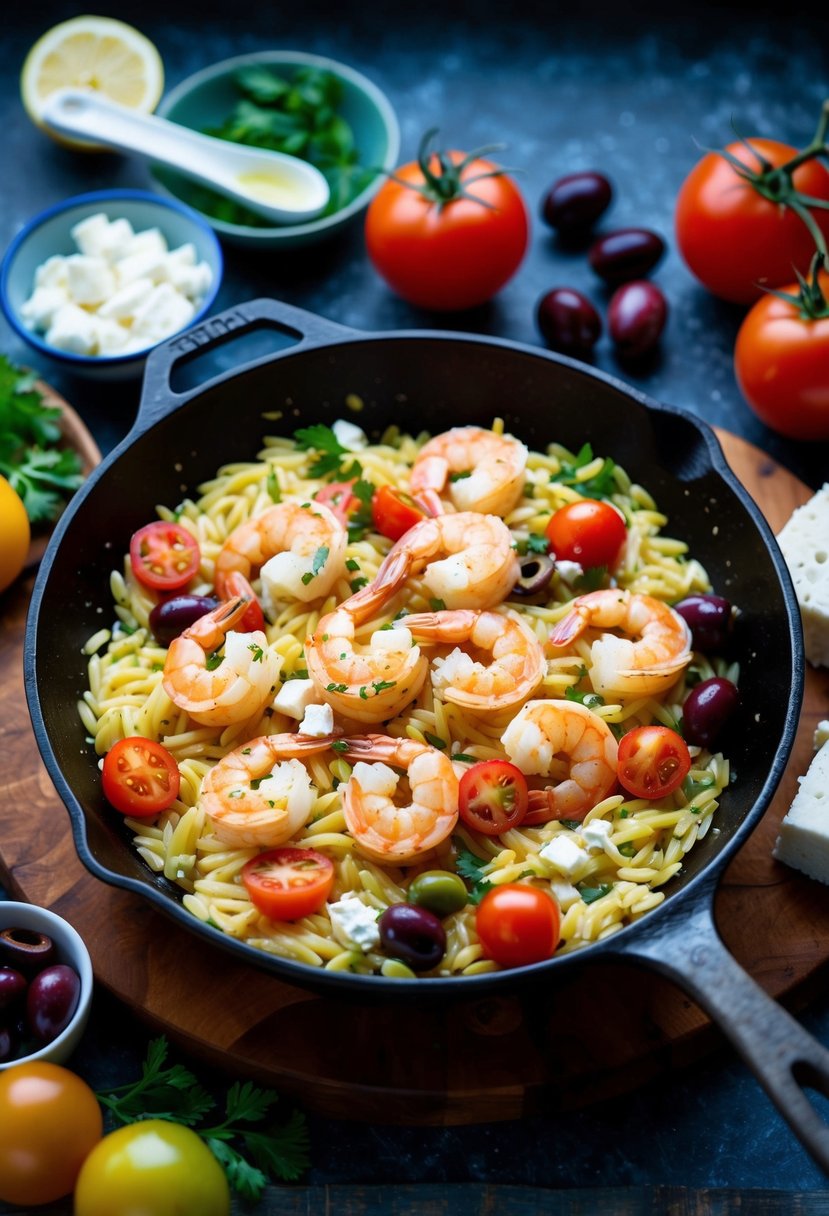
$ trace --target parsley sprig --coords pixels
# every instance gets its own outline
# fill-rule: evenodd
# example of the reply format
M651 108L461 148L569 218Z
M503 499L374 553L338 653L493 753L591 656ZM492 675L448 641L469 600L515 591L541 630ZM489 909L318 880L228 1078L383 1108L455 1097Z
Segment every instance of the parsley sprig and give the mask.
M458 874L472 884L469 893L469 901L474 905L478 904L493 885L489 880L482 876L481 870L489 864L487 860L479 858L462 844L459 838L455 838L453 842L457 850L456 866Z
M140 1079L96 1096L117 1123L125 1124L147 1119L164 1119L190 1127L204 1140L226 1172L230 1185L246 1200L257 1201L270 1180L296 1181L309 1166L308 1132L304 1116L295 1109L282 1124L274 1123L271 1114L279 1099L275 1091L258 1088L249 1082L233 1084L226 1094L223 1118L211 1126L204 1126L204 1120L217 1104L211 1095L182 1064L167 1065L168 1045L166 1038L162 1036L149 1043ZM263 1131L247 1125L266 1122Z
M578 480L578 472L595 459L591 444L587 442L582 446L572 463L563 462L558 473L551 475L550 481L577 488L583 496L598 499L607 499L618 489L614 475L615 463L610 457L605 459L598 473L592 477L584 480Z

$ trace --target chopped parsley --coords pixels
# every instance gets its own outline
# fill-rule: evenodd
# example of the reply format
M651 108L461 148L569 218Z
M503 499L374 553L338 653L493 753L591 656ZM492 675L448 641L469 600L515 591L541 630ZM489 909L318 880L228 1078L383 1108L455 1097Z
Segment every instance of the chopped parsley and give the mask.
M302 581L304 585L308 585L321 571L329 555L330 550L328 546L320 546L316 551L312 560L312 569L302 575Z
M347 569L352 572L358 571L360 568L359 562L352 558L348 558L345 563Z
M559 821L562 826L572 831L578 831L581 827L581 821L566 819L560 819Z
M347 692L347 685L345 684L329 683L326 687L326 691L333 692L343 693Z
M592 463L595 458L590 442L584 444L577 454L573 463L563 462L559 472L551 475L550 481L576 488L580 494L590 498L607 499L618 489L614 475L615 463L611 458L605 458L599 472L592 477L582 481L578 480L578 471Z
M596 693L587 691L583 692L578 691L574 686L570 686L565 691L565 699L574 702L584 705L587 709L592 709L605 704L604 698L600 695Z
M262 662L264 658L264 651L262 647L256 643L250 643L247 649L253 654L253 662Z
M280 503L282 499L281 489L277 473L275 469L271 469L266 480L266 489L269 496L274 503Z
M451 755L451 760L464 763L474 764L478 762L477 757L463 753L455 753Z
M435 612L447 609L446 608L446 604L444 600L440 598L434 597L429 600L431 610Z
M446 741L439 737L427 731L424 731L424 736L427 742L433 747L440 749L445 749L447 745Z
M223 656L220 650L217 650L208 655L205 664L207 671L214 671L220 666L223 660Z
M294 432L294 438L300 451L311 450L317 453L316 459L309 464L308 471L310 477L320 477L339 472L343 457L350 455L347 449L342 446L331 428L323 424L315 424L306 428L300 428Z
M348 744L344 741L340 740L335 740L331 745L333 751L339 752L343 752L348 750Z
M478 904L484 896L494 885L482 875L482 869L488 865L487 860L479 858L464 846L458 837L453 842L457 849L457 857L456 866L458 874L471 884L469 895L469 901L473 904Z
M580 886L577 888L582 899L586 904L590 904L608 894L612 888L612 884L604 883L596 887Z
M619 853L626 858L632 858L635 854L637 850L635 845L632 841L628 841L619 846Z
M546 536L536 533L531 532L525 537L520 537L515 540L514 547L519 556L524 556L529 553L544 554L548 554L550 550L551 544L549 540Z
M468 478L472 475L472 469L451 473L448 480L453 483Z

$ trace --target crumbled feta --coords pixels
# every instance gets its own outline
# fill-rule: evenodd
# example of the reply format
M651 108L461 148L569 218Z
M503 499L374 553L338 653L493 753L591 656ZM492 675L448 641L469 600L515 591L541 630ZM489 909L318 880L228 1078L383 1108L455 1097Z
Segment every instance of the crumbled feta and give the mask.
M164 236L157 227L136 233L126 218L110 219L102 212L81 220L71 231L78 253L52 256L35 269L33 291L21 307L22 322L57 348L74 354L93 355L125 354L143 350L187 326L212 282L212 270L205 261L198 262L192 242L170 251Z
M339 444L348 451L355 452L368 446L368 438L362 429L347 420L339 419L332 424L332 430Z
M799 778L799 788L790 808L780 826L780 831L773 850L773 857L823 883L829 883L829 741L822 746L813 759L805 775Z
M555 570L561 580L570 585L574 584L577 580L583 576L584 570L581 564L573 561L556 559L555 566Z
M299 733L315 737L323 737L331 734L334 728L333 710L329 704L308 704L299 728Z
M815 750L819 750L829 739L829 720L823 720L818 723L814 733L814 745Z
M274 709L298 720L302 719L308 706L314 701L317 694L313 681L309 679L287 679L275 696L272 704Z
M577 877L586 867L590 860L589 853L568 835L562 834L555 835L539 852L539 856L568 878Z
M589 849L603 851L606 844L613 830L613 824L606 820L596 819L586 824L582 825L580 833L582 839Z
M365 905L356 893L348 892L338 901L327 906L331 921L333 934L339 942L347 948L357 948L367 952L379 944L380 938L377 910Z
M812 665L829 667L829 483L826 483L807 503L796 509L777 537L779 545L790 571L801 612L806 657Z
M573 904L579 901L581 898L579 891L570 883L562 879L553 878L550 882L550 886L551 892L559 904L562 911L566 911Z

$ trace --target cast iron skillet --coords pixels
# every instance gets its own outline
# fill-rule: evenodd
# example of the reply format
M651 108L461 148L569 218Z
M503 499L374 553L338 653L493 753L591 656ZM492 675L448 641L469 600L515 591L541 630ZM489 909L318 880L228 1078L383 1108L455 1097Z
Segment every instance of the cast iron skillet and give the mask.
M94 876L144 896L191 932L297 985L386 999L417 988L418 1000L441 995L472 998L530 981L553 982L564 967L589 965L590 957L624 958L653 968L677 982L721 1025L815 1158L829 1172L829 1133L803 1091L807 1085L829 1094L829 1055L740 968L722 944L711 918L714 889L725 864L761 819L784 770L798 720L804 666L798 610L784 562L762 515L728 469L713 433L692 416L657 404L612 378L534 348L475 335L432 332L358 333L275 301L259 300L229 310L159 348L148 360L141 404L133 430L96 470L62 517L42 563L32 598L26 638L26 688L38 746L70 815L77 853ZM360 423L375 434L392 421L433 432L502 415L508 428L533 447L556 439L577 450L588 439L599 453L611 455L653 493L672 526L708 568L715 588L742 608L735 640L745 712L728 750L737 776L718 813L718 826L693 851L663 904L634 925L584 950L520 969L466 978L407 981L326 972L263 954L197 921L181 907L179 889L147 869L128 843L128 835L103 802L96 760L73 707L86 683L82 645L97 628L113 619L108 580L133 531L153 517L155 504L174 504L228 461L252 459L266 433L287 433L313 422L331 422L344 413L345 396L354 393L365 401ZM267 332L294 344L217 375L197 388L179 389L200 350L220 356Z

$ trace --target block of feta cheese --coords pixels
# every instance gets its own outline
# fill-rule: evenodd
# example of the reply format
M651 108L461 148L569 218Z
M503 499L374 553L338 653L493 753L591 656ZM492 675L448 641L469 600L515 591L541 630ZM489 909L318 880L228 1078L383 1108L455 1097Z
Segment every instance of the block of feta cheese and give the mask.
M777 537L781 549L791 574L801 612L806 657L812 665L829 667L829 482L806 503L796 509Z
M829 884L829 741L817 752L804 776L799 779L799 789L783 821L772 853L775 858L819 881Z
M63 287L55 285L51 286L43 285L36 287L31 296L21 305L21 316L27 326L42 332L48 329L52 324L56 311L64 304L68 303L70 298L67 290Z
M79 254L73 254L66 258L67 280L67 291L73 302L80 305L99 305L114 292L116 282L114 274L107 261L102 257Z
M317 695L315 685L311 679L291 679L285 681L275 696L272 704L274 709L281 713L298 720L302 720L309 705L315 701Z
M368 906L353 892L348 892L338 901L328 905L333 934L338 941L347 948L358 948L366 952L379 944L380 936L377 910Z
M577 878L585 869L590 861L590 854L568 835L563 833L554 836L539 852L539 856L543 859L563 876L569 879Z
M69 302L60 306L53 316L51 325L46 333L46 341L55 348L70 353L80 355L90 355L96 353L98 341L96 319L75 303Z
M329 704L311 703L307 707L299 728L299 733L313 737L324 737L331 734L334 728L333 710Z

